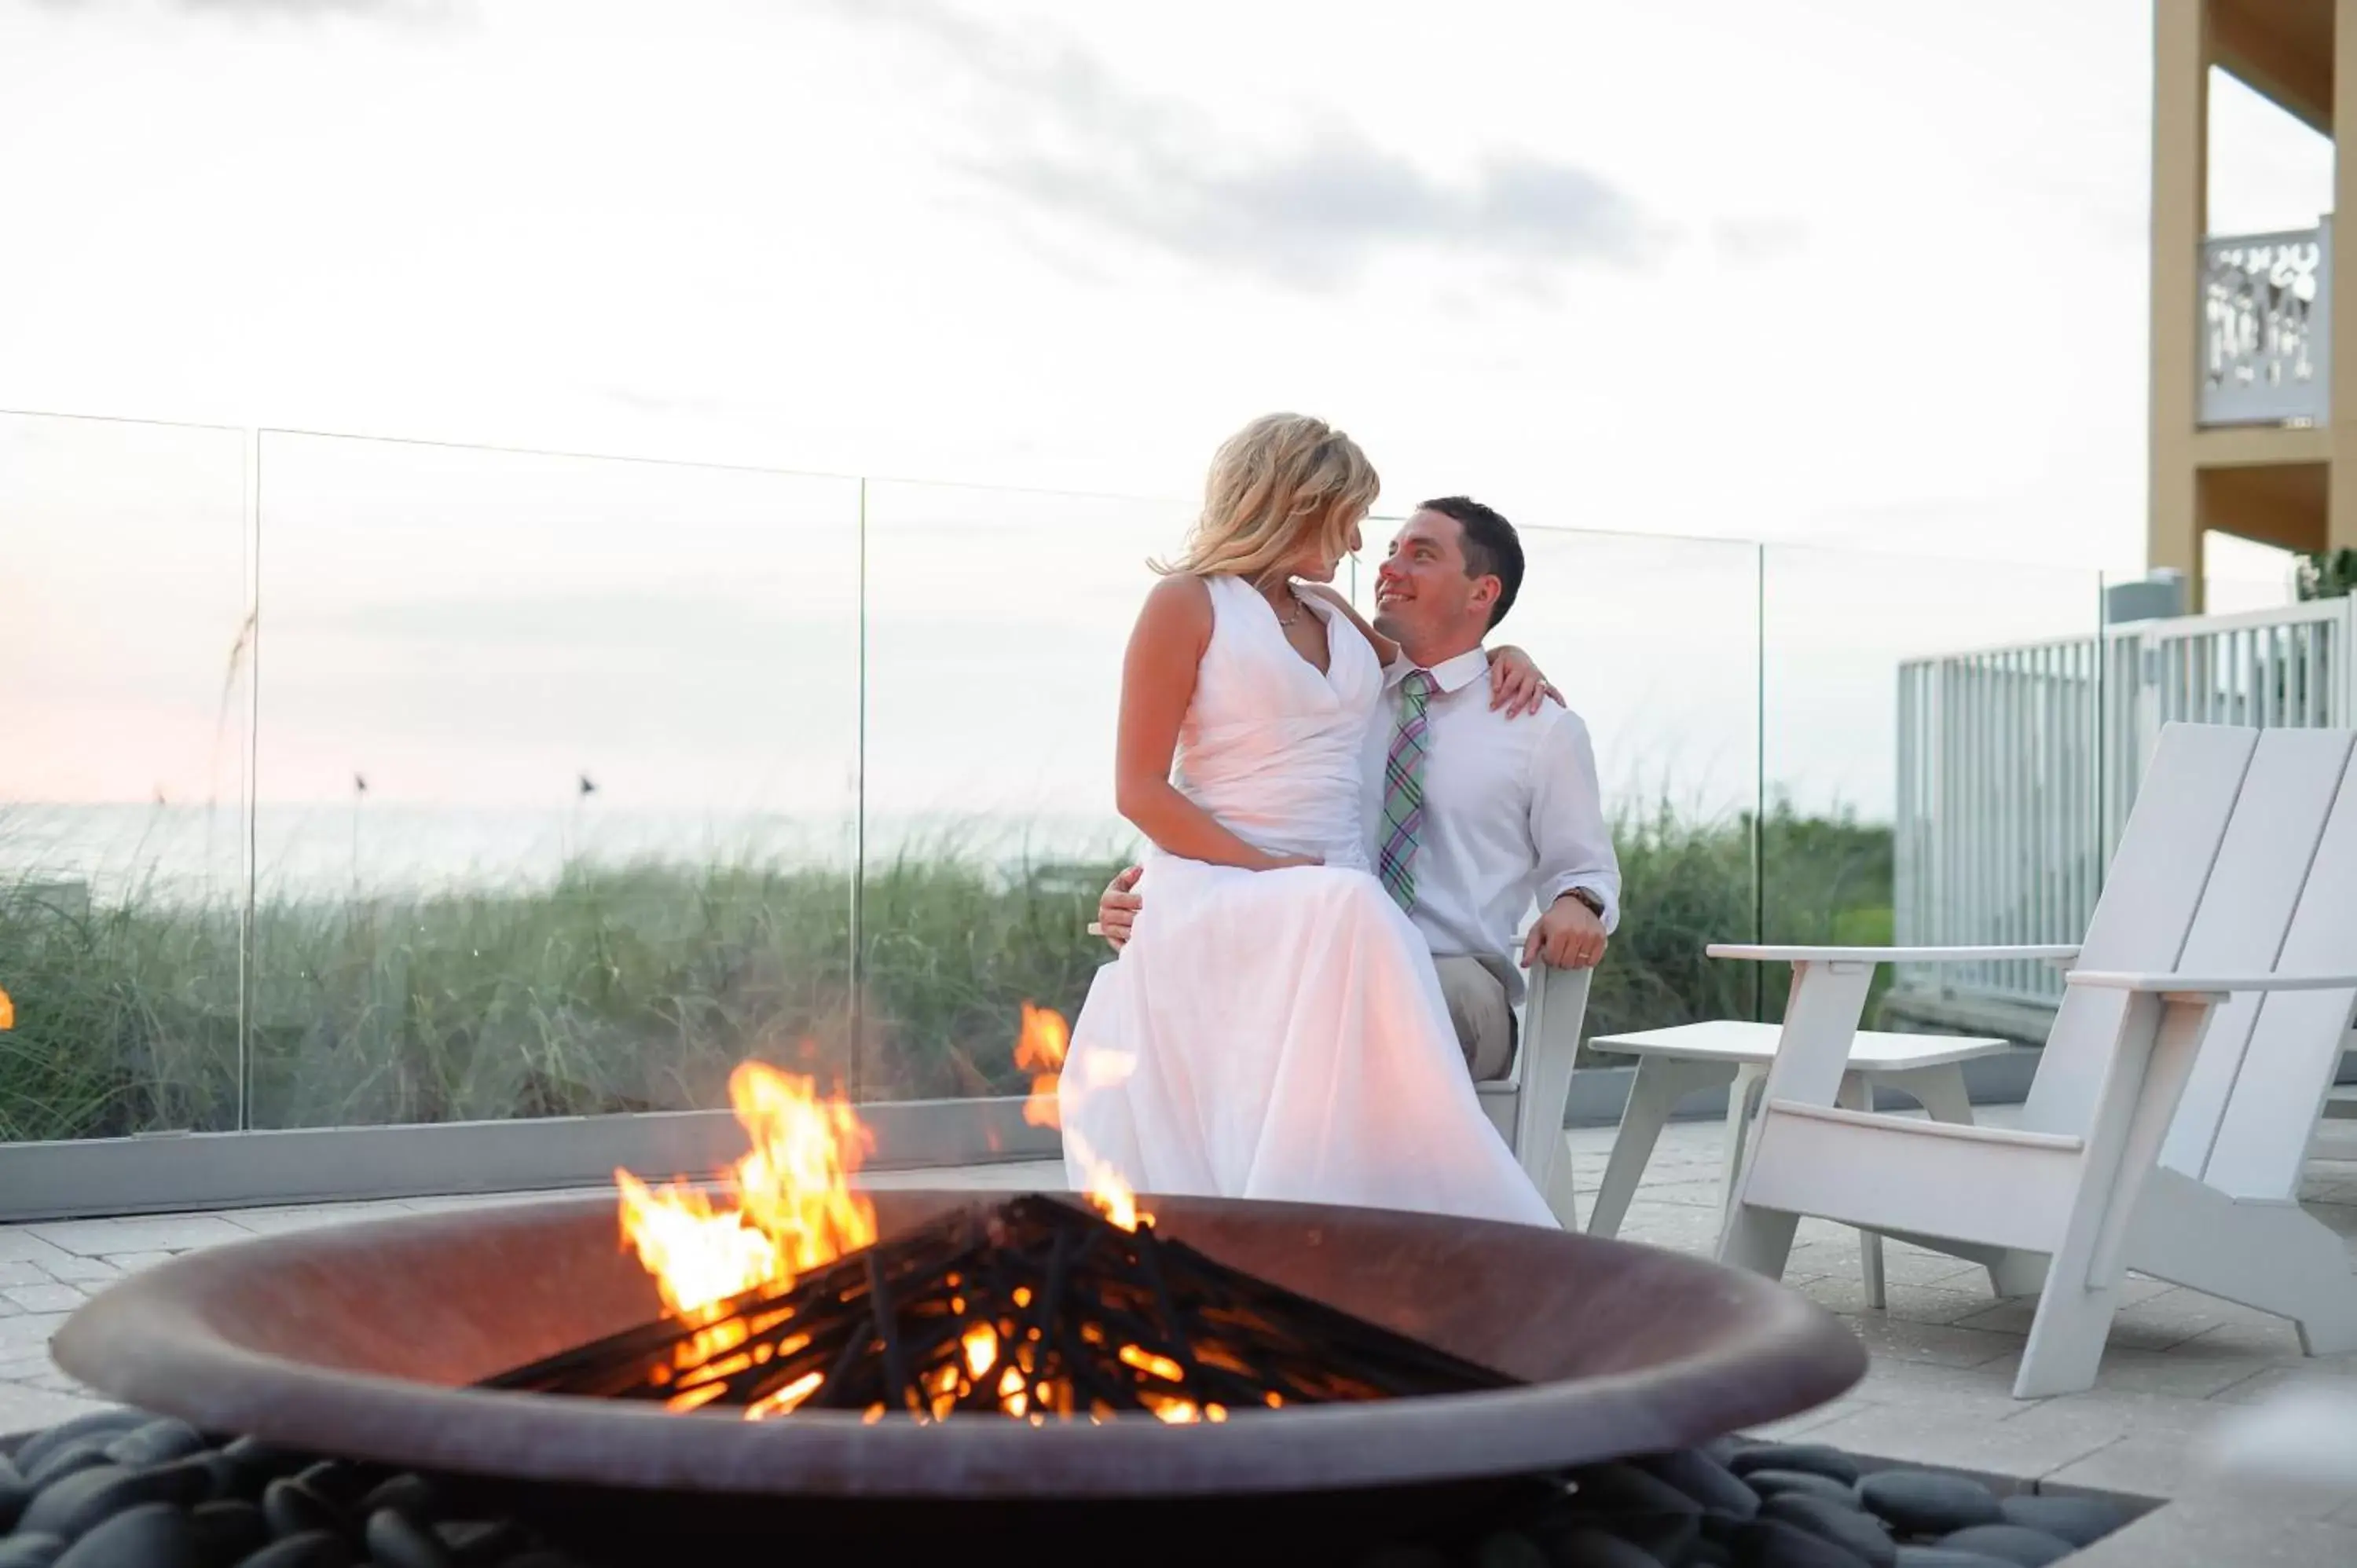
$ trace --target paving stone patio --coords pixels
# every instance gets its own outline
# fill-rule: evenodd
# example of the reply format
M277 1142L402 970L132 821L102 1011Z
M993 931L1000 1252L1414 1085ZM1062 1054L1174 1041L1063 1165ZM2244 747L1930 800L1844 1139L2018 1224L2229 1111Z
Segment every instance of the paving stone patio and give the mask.
M1765 1430L1877 1456L2036 1481L2047 1489L2080 1488L2172 1498L2174 1504L2073 1560L2073 1563L2357 1563L2357 1492L2337 1498L2259 1497L2220 1490L2199 1469L2202 1439L2226 1416L2286 1386L2318 1379L2357 1389L2357 1354L2303 1359L2292 1326L2270 1316L2152 1280L2133 1280L2093 1391L2027 1402L2009 1397L2033 1304L1996 1299L1977 1267L1896 1242L1887 1245L1888 1310L1865 1311L1855 1232L1809 1220L1802 1229L1786 1282L1845 1318L1872 1353L1870 1373L1839 1400ZM519 1200L521 1195L336 1204L0 1227L0 1434L22 1433L94 1408L91 1397L48 1361L47 1340L71 1310L111 1281L180 1253L256 1236L374 1216ZM1623 1226L1623 1238L1701 1254L1712 1250L1718 1226L1718 1124L1685 1122L1666 1133ZM2357 1249L2357 1122L2328 1123L2312 1152L2303 1202ZM1061 1185L1060 1166L1017 1165L875 1176L875 1186L942 1185L1007 1190ZM1569 1135L1583 1208L1600 1178L1612 1132L1598 1128Z

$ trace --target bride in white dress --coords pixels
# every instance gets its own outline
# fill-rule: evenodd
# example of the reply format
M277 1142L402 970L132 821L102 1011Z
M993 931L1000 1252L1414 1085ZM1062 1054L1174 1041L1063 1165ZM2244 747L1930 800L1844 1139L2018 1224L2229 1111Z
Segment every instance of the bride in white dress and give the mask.
M1330 582L1378 491L1374 469L1349 437L1303 415L1269 415L1246 427L1219 451L1189 548L1149 593L1125 654L1115 783L1119 811L1151 841L1139 891L1147 895L1130 941L1098 974L1075 1026L1059 1090L1069 1175L1082 1187L1103 1167L1140 1191L1308 1201L1436 1212L1554 1227L1555 1219L1479 1105L1425 940L1371 870L1361 799L1365 744L1392 650L1329 589L1294 585ZM1535 682L1526 660L1509 660L1501 683Z

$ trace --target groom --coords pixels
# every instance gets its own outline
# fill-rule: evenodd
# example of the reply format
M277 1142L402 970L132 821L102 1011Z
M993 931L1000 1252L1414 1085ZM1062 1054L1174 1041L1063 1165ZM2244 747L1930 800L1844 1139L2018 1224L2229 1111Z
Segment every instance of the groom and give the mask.
M1561 968L1589 968L1600 961L1619 915L1620 870L1602 812L1593 750L1583 721L1551 700L1536 714L1514 719L1491 706L1484 639L1512 607L1523 577L1523 556L1513 527L1494 510L1462 496L1426 500L1399 531L1376 577L1376 629L1401 645L1368 743L1366 813L1372 862L1430 945L1459 1042L1476 1081L1506 1077L1514 1049L1513 1007L1525 985L1513 959ZM1126 941L1141 902L1135 866L1118 875L1100 900L1099 925L1116 950ZM1518 943L1517 921L1534 904L1543 913Z

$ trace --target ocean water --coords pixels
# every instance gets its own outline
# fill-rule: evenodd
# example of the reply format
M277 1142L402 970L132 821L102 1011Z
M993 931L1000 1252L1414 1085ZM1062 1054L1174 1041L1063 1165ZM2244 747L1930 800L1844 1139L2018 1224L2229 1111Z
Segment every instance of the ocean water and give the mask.
M600 810L593 800L569 811L361 803L353 807L261 804L253 812L255 891L262 898L319 901L495 888L520 890L551 886L572 865L608 867L644 864L850 868L860 848L852 817ZM76 884L102 904L134 896L182 904L242 897L245 889L244 815L239 808L179 805L0 805L0 885ZM865 848L871 868L900 856L974 861L1010 873L1029 865L1120 856L1135 843L1135 832L1114 817L931 814L868 819Z

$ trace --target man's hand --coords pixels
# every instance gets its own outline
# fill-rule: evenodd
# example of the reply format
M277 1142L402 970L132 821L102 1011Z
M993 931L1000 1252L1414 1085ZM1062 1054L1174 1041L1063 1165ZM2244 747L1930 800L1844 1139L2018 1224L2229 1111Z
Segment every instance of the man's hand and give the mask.
M1603 958L1609 941L1600 917L1577 898L1567 894L1558 898L1542 916L1527 936L1523 945L1523 962L1525 969L1535 963L1560 969L1594 968Z
M1092 930L1104 938L1117 953L1130 938L1136 913L1142 907L1142 898L1132 891L1142 875L1142 867L1133 866L1119 873L1108 885L1100 899L1097 920Z

